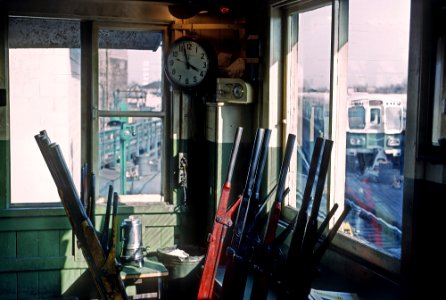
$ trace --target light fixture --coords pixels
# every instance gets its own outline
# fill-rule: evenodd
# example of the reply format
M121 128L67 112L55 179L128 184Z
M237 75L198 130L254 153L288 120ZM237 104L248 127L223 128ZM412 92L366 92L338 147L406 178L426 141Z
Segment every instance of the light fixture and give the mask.
M170 14L176 18L181 19L187 19L193 17L198 14L201 10L201 9L198 5L191 2L191 1L187 1L189 2L185 4L177 4L169 5L168 8Z
M220 13L223 14L228 14L230 12L230 8L227 6L221 5L219 8Z

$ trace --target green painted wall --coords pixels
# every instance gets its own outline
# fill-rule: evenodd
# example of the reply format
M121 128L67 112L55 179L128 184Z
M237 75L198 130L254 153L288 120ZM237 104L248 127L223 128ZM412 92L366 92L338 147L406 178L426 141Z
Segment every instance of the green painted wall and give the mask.
M80 250L73 246L71 226L63 209L57 209L48 216L41 216L44 212L28 214L36 216L26 216L26 212L2 211L0 217L0 294L2 299L33 298L43 298L62 296L68 291L72 293L81 293L91 281L87 281L80 285L77 282L88 267ZM158 212L145 212L141 209L136 209L124 206L118 217L118 225L131 214L135 214L141 217L143 228L143 244L150 251L155 251L159 248L170 246L174 244L174 228L177 223L177 216L168 206L157 208ZM103 220L104 207L98 207L99 213L96 218L96 222L99 228Z

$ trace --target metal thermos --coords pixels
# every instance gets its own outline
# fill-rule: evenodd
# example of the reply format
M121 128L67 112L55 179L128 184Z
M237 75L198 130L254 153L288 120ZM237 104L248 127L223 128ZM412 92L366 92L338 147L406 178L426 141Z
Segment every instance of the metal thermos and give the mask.
M134 216L129 216L129 218L123 220L120 227L121 231L121 239L122 245L120 258L123 263L136 263L140 267L142 267L144 258L143 255L142 232L142 225L141 221L138 217Z

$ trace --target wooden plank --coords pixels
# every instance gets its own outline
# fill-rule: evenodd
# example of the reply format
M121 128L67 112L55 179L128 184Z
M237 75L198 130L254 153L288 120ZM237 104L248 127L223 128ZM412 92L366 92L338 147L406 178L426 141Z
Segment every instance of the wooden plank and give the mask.
M168 6L163 3L147 1L118 1L112 5L104 5L104 1L88 1L84 3L76 1L47 1L23 0L21 1L13 1L7 5L7 9L4 13L13 12L21 14L42 15L52 15L56 12L65 17L78 18L82 17L90 20L99 19L110 19L110 16L116 16L116 20L131 20L135 22L150 22L158 24L170 24L172 17L168 10Z
M18 298L21 299L37 299L38 297L38 283L39 279L38 276L38 272L21 272L17 274L18 282L17 280L18 292Z
M41 257L55 257L59 256L59 248L60 244L59 239L59 230L52 230L50 231L39 231L38 234L38 256Z
M174 235L175 231L174 227L165 227L161 229L161 243L160 247L165 247L173 245L175 240L174 239Z
M70 223L65 211L62 207L46 208L42 208L35 206L37 207L4 210L0 210L0 217L0 231L12 231L35 230L58 229L70 229L71 227ZM157 203L149 203L143 206L118 206L118 216L121 218L126 218L129 214L148 215L160 215L169 216L175 220L174 206L162 202ZM105 213L105 204L97 204L96 215L98 218ZM18 219L11 220L11 218L16 218ZM20 222L16 221L20 218Z
M146 259L145 258L144 264L141 268L131 265L124 265L124 266L121 272L121 279L129 279L150 278L156 278L161 277L168 276L168 271L166 267L162 263Z
M178 23L172 25L172 28L176 30L226 30L224 29L233 30L237 30L242 29L244 28L243 24L213 24L197 24L199 23L191 24L186 24Z
M79 275L75 277L73 282L69 283L68 278L60 280L63 281L67 280L67 281L61 289L61 295L65 299L71 298L80 299L99 299L100 297L95 286L91 273L87 268L83 270L79 270ZM76 274L72 274L73 276Z
M177 225L177 215L173 213L171 214L155 214L141 215L141 221L143 226L149 226L153 227L158 226L173 226Z
M0 273L0 284L1 298L6 300L13 299L17 299L17 274L15 273Z
M0 211L0 217L7 217L11 218L16 217L57 217L61 217L66 216L65 210L61 204L57 203L53 204L56 206L43 206L39 203L40 204L31 204L26 207L13 207L7 210Z
M51 217L45 216L47 217L43 217L28 218L30 217L17 218L19 217L13 219L9 218L0 218L0 231L18 231L41 230L52 230L67 229L71 229L71 226L67 217L65 216ZM32 209L28 210L32 212Z
M142 237L143 241L143 246L145 247L149 247L149 249L154 250L155 250L161 247L162 243L162 229L158 227L147 227L143 229Z
M39 297L40 299L60 296L60 289L61 291L60 282L61 280L60 275L60 271L42 271L38 273L38 291Z
M73 243L75 243L75 251L74 260L78 262L82 262L86 260L85 259L83 255L82 250L77 246L78 244L77 238L75 236L74 239Z
M0 232L0 257L16 257L16 232Z
M70 269L89 268L85 261L76 261L71 257L49 257L45 258L35 257L28 257L26 258L0 258L0 272L16 272L25 271L48 270Z
M159 248L170 246L174 244L174 227L144 227L142 232L143 246L145 247L149 247L149 251L153 251Z
M152 202L142 205L126 205L118 207L118 215L120 216L132 214L144 215L145 214L166 214L173 213L175 209L173 205L162 202ZM96 211L96 215L101 215L105 214L106 206L105 201L97 204Z
M13 219L9 218L0 218L0 232L17 231L42 230L62 230L71 229L68 217L66 216L50 216L26 217L18 217ZM174 212L164 213L152 213L144 214L148 212L137 213L142 217L143 224L153 226L173 226L177 225L177 216ZM118 217L121 221L129 216L131 214L118 214ZM101 225L103 217L98 215L96 218ZM26 210L31 213L33 209ZM122 207L123 210L127 207ZM122 208L119 206L118 210ZM157 208L160 205L156 205Z
M29 231L27 232L18 232L17 235L17 256L18 258L25 257L37 257L38 255L38 250L39 236L38 231Z
M83 272L83 269L71 269L69 270L61 270L61 295L62 295L67 292L72 285L73 285Z
M64 256L68 257L72 256L72 249L73 241L72 234L72 230L59 230L59 256Z

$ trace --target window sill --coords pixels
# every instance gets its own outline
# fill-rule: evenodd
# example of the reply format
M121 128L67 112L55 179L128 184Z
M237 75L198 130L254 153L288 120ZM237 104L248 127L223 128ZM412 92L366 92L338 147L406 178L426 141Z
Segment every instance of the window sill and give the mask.
M56 204L53 206L47 206L43 207L31 206L21 207L17 206L6 209L0 209L0 218L5 217L12 218L35 217L66 216L66 213L62 205ZM163 202L148 202L144 203L138 202L135 203L131 202L119 203L118 210L118 214L153 214L174 213L175 211L174 206ZM97 203L95 213L98 215L105 214L106 205L101 203Z
M345 258L359 264L372 271L392 281L399 281L399 277L401 265L401 261L397 258L376 249L360 241L353 237L344 234L338 231L331 244L330 249ZM282 217L284 221L282 226L286 226L290 220L292 220L297 212L294 208L289 207L285 207ZM289 238L285 242L287 245L291 239Z
M399 281L398 278L400 273L401 261L397 258L380 251L367 245L356 239L341 233L338 233L333 240L331 250L355 262L360 264L376 273L377 273L393 281Z

